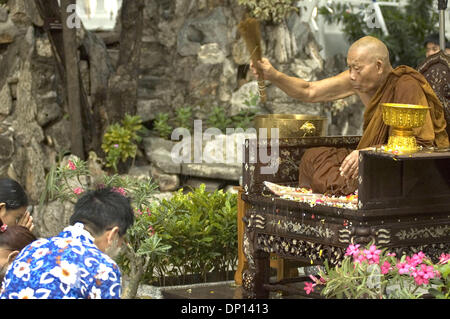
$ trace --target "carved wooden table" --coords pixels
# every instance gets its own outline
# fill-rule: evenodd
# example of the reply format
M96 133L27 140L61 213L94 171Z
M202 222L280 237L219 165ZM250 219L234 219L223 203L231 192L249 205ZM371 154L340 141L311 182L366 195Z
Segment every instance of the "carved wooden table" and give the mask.
M317 205L312 208L309 204L282 199L274 195L265 194L261 181L266 180L274 182L296 185L294 168L298 163L305 148L318 145L351 146L357 143L357 138L333 138L327 137L316 139L300 139L280 141L280 172L271 176L259 176L258 171L259 163L247 162L244 166L244 193L241 198L249 204L245 217L244 252L248 262L248 267L243 276L243 285L250 297L259 298L268 298L270 290L290 290L289 284L292 279L274 283L269 283L269 253L275 253L283 258L301 261L306 265L321 265L326 258L331 265L338 265L342 261L347 246L351 243L367 244L372 242L381 247L387 247L398 256L422 251L433 260L437 260L441 252L450 252L450 152L423 152L408 156L398 156L372 151L360 151L358 201L357 209L341 208ZM287 172L287 162L291 162L292 172ZM296 278L301 281L307 278Z

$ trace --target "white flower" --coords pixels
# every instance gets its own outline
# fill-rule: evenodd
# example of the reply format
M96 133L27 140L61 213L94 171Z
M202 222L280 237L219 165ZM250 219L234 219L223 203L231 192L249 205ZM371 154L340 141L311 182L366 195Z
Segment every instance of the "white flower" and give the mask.
M97 279L101 279L99 280L105 281L109 279L109 276L112 270L112 269L104 264L100 264L99 266L97 275L94 277Z
M36 297L34 295L34 290L28 287L22 290L18 293L18 299L36 299Z
M31 243L30 246L36 248L41 246L47 243L48 241L48 239L40 238L42 239L39 239Z
M53 239L55 245L59 248L67 248L73 241L73 239L71 238L57 238Z
M62 283L72 286L77 282L79 276L78 275L78 269L77 265L68 263L68 262L64 260L63 262L62 260L60 266L54 267L51 271L50 269L50 274L60 279Z
M101 290L95 287L94 286L89 294L89 298L92 299L101 299Z
M32 255L33 258L38 259L46 255L49 251L49 249L47 248L40 248L36 250Z
M29 264L24 262L17 263L14 267L13 273L16 277L21 278L24 276L29 275L30 271L30 266Z

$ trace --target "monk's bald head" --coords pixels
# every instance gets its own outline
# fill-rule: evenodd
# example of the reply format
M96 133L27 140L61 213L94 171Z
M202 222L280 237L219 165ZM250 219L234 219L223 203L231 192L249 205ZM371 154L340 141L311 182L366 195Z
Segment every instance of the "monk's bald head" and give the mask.
M348 52L347 58L347 62L349 69L349 74L350 80L355 91L371 95L380 87L385 80L392 69L389 59L389 53L387 48L382 41L370 36L366 36L353 43Z
M361 38L352 44L348 51L348 55L356 56L358 58L368 60L372 62L376 62L377 60L381 60L384 64L390 66L389 53L388 49L384 43L378 39L374 37L370 36L366 36Z

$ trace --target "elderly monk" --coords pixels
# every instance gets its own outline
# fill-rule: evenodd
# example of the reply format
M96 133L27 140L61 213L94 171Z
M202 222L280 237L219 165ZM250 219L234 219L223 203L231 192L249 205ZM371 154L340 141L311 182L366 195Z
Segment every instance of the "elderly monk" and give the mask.
M264 58L255 65L250 65L254 74L258 78L257 69L261 70L265 80L270 81L290 96L306 102L323 102L336 100L357 94L365 106L363 129L363 135L356 150L341 148L322 147L308 149L303 156L299 170L299 181L301 187L311 187L315 192L339 195L345 195L357 190L356 178L358 174L358 165L359 151L365 149L386 144L389 136L389 127L384 124L382 117L381 103L398 103L423 105L431 108L427 115L424 126L414 130L414 135L419 145L445 148L449 146L449 139L445 130L446 124L442 105L424 77L410 66L400 66L393 69L390 63L388 50L384 43L374 37L366 36L353 43L349 49L347 57L348 69L340 74L320 81L308 82L299 78L291 77L278 71Z

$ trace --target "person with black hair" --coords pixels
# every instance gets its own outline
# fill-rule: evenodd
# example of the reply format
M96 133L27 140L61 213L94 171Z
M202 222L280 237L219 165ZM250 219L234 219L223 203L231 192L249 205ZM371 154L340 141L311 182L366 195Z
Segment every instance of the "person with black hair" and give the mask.
M37 239L33 233L28 229L22 226L10 226L3 224L0 228L0 283L3 279L5 274L8 267L13 261L23 248L30 244Z
M120 250L126 230L134 223L134 213L129 199L111 188L106 188L87 192L76 203L73 214L70 219L70 225L55 237L35 241L23 250L17 257L9 268L5 276L0 294L1 299L20 299L24 298L55 299L69 298L82 299L119 299L121 294L121 274L118 266L112 259Z
M22 186L14 180L9 178L0 178L0 226L4 224L9 226L20 225L25 227L32 231L34 227L33 219L30 213L27 209L28 203L28 198Z
M428 57L441 51L440 46L439 34L438 33L434 33L425 38L424 45L424 46L426 50L426 57ZM447 44L447 39L445 39L446 46L445 53L449 55L450 55L450 49Z

